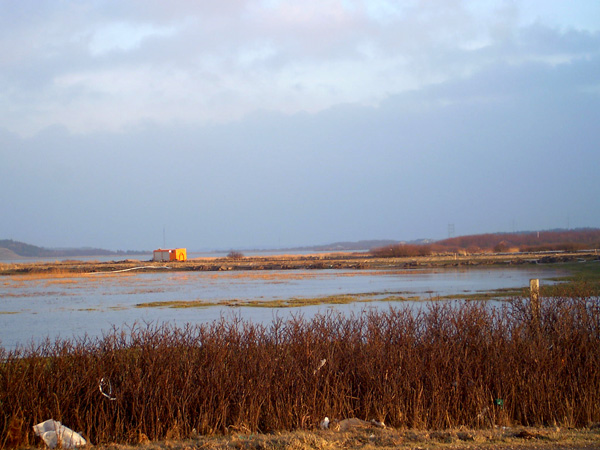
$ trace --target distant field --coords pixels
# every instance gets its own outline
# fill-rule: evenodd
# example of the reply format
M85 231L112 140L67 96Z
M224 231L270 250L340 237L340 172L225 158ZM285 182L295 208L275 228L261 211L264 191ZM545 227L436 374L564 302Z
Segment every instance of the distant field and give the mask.
M365 253L327 253L308 255L285 255L251 256L238 258L216 257L204 257L181 262L156 262L131 259L104 262L71 260L62 262L14 263L0 263L0 275L44 273L94 273L130 270L162 270L168 266L170 270L189 271L281 270L304 269L400 269L489 266L502 265L545 264L599 260L600 254L597 249L587 251L563 252L488 253L470 254L450 253L426 256L410 256L380 257Z

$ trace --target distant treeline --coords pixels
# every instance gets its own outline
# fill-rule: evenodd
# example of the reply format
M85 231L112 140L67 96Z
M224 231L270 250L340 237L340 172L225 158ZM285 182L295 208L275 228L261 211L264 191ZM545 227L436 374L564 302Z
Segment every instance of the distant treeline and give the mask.
M383 257L427 256L432 254L455 253L515 252L564 251L574 251L593 248L600 248L600 229L584 228L586 229L564 230L536 231L513 233L496 233L462 236L425 244L401 244L378 247L371 250L372 255Z
M64 249L49 249L12 240L8 240L0 240L0 249L4 248L9 250L19 256L26 257L55 257L88 256L102 256L149 253L149 252L129 250L124 251L120 250L116 251L86 247L82 248Z

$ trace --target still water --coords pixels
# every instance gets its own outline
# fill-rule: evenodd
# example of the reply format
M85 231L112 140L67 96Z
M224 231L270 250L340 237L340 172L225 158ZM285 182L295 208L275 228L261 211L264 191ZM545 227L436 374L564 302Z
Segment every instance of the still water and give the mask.
M527 288L530 278L539 278L542 284L552 284L550 278L565 274L554 268L539 267L524 269L505 268L458 270L357 270L204 272L150 272L136 271L117 273L50 276L17 276L0 278L0 345L8 349L41 341L46 338L71 338L85 335L98 336L114 327L122 328L135 323L203 323L232 315L258 322L269 322L276 316L284 318L300 313L307 317L332 308L346 313L359 312L366 308L405 304L377 301L391 296L408 298L408 304L417 304L413 299L434 300L441 296L473 294L506 288ZM281 299L322 297L342 294L365 294L372 301L338 305L324 304L292 308L234 307L221 305L184 308L139 306L154 302L171 302L175 301L217 303L225 301L269 301Z

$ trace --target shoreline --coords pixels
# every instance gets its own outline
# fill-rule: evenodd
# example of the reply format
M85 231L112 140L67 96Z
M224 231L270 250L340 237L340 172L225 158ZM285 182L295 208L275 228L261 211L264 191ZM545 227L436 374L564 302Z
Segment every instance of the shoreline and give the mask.
M292 254L242 257L236 259L225 257L203 257L180 261L163 262L132 259L102 262L98 261L67 260L50 262L0 262L0 276L9 275L51 273L96 273L132 270L162 270L166 267L175 271L219 271L252 270L321 270L334 269L361 270L384 269L406 269L459 268L546 264L599 261L600 257L596 250L574 252L561 252L474 254L470 255L452 254L429 256L381 258L365 253L348 253Z

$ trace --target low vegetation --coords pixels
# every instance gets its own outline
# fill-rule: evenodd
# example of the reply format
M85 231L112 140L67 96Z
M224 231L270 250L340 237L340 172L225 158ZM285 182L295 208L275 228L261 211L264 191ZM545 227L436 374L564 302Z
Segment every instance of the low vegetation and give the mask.
M164 308L203 308L217 306L268 308L286 308L301 307L315 305L327 305L376 302L387 302L420 301L420 297L416 296L408 297L397 295L389 295L385 293L374 293L372 294L349 294L333 295L314 297L294 297L282 299L266 299L262 300L240 299L231 299L214 301L192 300L156 301L136 304L137 308L153 307Z
M35 442L31 426L51 417L80 432L94 444L182 438L203 435L317 429L323 417L374 419L394 428L427 429L488 428L494 425L582 427L600 420L600 302L583 283L556 290L555 297L544 298L540 318L533 318L526 298L514 298L502 308L488 308L484 302L452 303L430 303L416 311L406 307L393 307L346 316L333 312L308 320L299 315L287 321L275 317L269 326L246 322L235 316L204 325L181 328L156 324L137 325L127 330L115 330L97 339L48 341L39 346L8 351L0 349L0 448L17 447Z
M228 253L227 258L230 259L235 260L239 260L244 259L244 255L242 252L233 250Z

